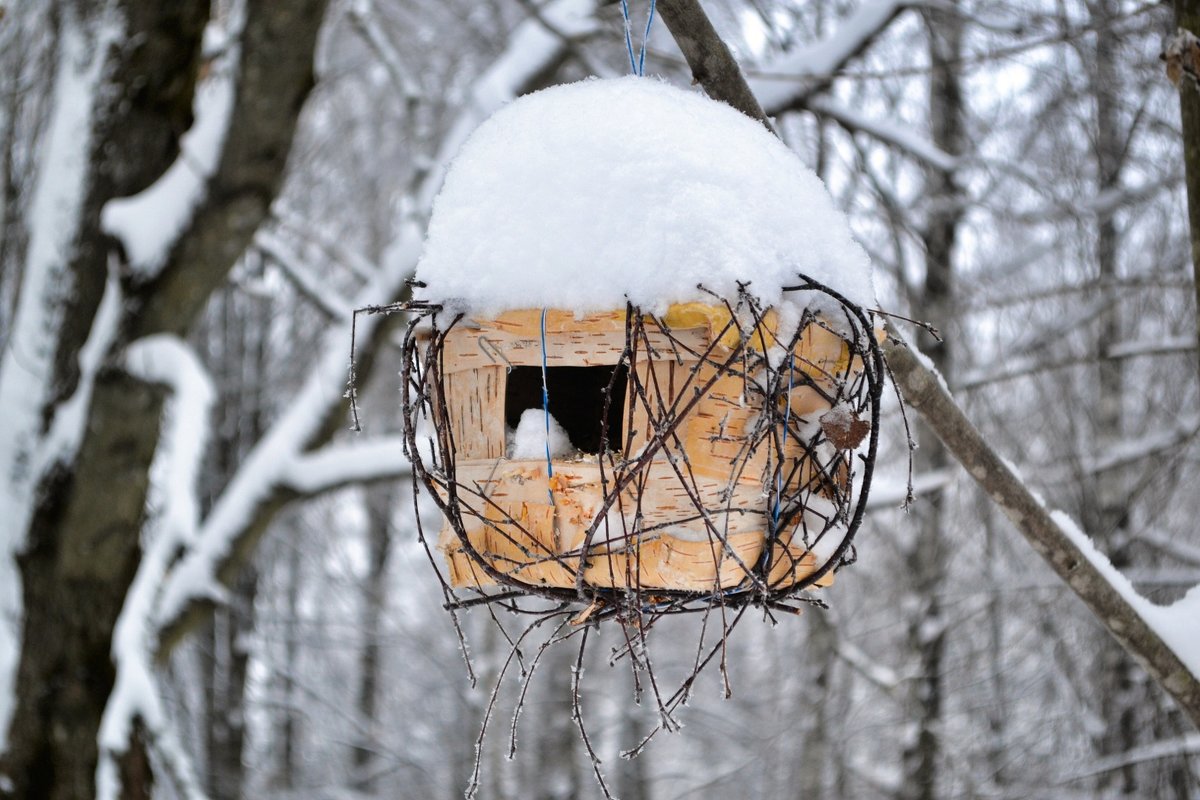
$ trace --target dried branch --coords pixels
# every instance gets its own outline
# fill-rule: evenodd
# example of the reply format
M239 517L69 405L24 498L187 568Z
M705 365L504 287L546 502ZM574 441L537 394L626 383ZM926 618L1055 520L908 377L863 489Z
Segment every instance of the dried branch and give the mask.
M981 435L954 402L938 376L894 333L884 345L888 363L907 404L917 410L957 459L1064 582L1073 590L1099 621L1174 699L1195 723L1200 726L1200 680L1131 603L1086 554L1054 515L1047 509Z
M754 119L758 120L773 133L773 127L754 94L744 80L730 50L721 38L697 0L658 0L658 11L686 59L696 82L701 84L710 97L725 102Z

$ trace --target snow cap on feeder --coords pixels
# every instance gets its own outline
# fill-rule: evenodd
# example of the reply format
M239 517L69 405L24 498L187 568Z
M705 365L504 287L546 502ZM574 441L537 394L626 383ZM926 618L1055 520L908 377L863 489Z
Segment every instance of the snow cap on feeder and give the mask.
M436 203L417 278L424 284L411 308L422 312L406 338L405 430L416 473L447 518L439 540L453 588L505 585L523 594L641 609L670 599L680 604L772 602L830 581L862 516L873 458L882 367L864 308L875 305L869 263L818 178L762 126L722 103L648 79L626 78L558 86L516 100L478 128L455 159ZM416 431L432 420L434 457L422 459Z
M722 297L734 297L742 283L767 306L782 303L781 287L795 285L799 273L834 289L861 308L875 305L869 261L818 177L760 124L727 105L653 79L628 77L555 86L517 99L477 128L453 162L435 205L417 278L428 285L421 297L486 315L509 309L550 307L585 312L624 308L626 300L649 313L661 313L672 303L713 301L698 285Z

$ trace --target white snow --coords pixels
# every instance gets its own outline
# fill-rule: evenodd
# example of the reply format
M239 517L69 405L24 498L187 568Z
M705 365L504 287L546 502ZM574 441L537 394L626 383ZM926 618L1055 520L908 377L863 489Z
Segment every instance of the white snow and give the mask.
M32 488L40 475L37 469L42 406L47 397L63 296L72 283L66 267L75 243L91 142L93 102L103 79L103 69L110 46L123 36L123 26L111 10L101 13L96 28L87 32L71 12L64 17L54 94L39 159L39 169L31 194L29 245L9 344L0 357L0 407L6 411L0 421L0 566L0 752L5 746L13 696L20 617L20 581L12 555L21 547L34 496Z
M1200 584L1192 587L1185 596L1168 606L1157 605L1141 595L1126 576L1114 567L1106 556L1097 549L1094 542L1075 522L1069 515L1061 511L1051 511L1052 519L1113 588L1132 606L1134 610L1167 645L1194 676L1200 679ZM1172 676L1165 676L1165 681L1169 683Z
M301 389L295 395L289 407L253 449L199 528L194 546L169 572L155 611L155 620L160 629L174 622L190 602L202 598L221 598L225 592L216 578L217 571L262 504L278 489L292 481L302 485L306 470L294 466L319 429L329 409L343 402L346 374L346 345L350 336L351 320L347 318L330 327ZM418 235L407 225L384 256L382 267L374 281L366 285L353 302L356 307L378 302L378 298L394 296L416 261ZM330 464L353 465L352 459L337 458L329 462L308 462L321 480L331 481ZM357 322L357 335L365 338L385 319L382 315L367 315Z
M553 416L538 407L524 410L521 416L508 449L508 457L512 459L547 459L547 447L551 459L564 458L575 453L576 449L572 444L567 433Z
M768 78L751 78L750 86L763 108L772 114L779 112L808 92L810 84L795 78L806 77L818 82L832 78L841 67L856 54L861 52L887 25L896 14L910 3L905 0L868 0L857 5L855 11L839 22L837 30L831 37L799 48L764 67L763 71L772 75L784 75L786 79Z
M422 297L488 314L511 308L553 307L587 311L623 308L627 299L648 311L662 313L670 303L713 300L697 284L728 298L736 296L739 282L751 282L751 291L767 304L780 304L782 287L798 284L798 272L833 287L861 306L875 305L869 260L818 178L763 125L703 95L647 78L628 77L610 80L593 79L540 91L513 101L475 131L452 164L435 206L417 278L429 284Z
M404 454L404 439L400 436L384 436L362 443L329 445L318 451L295 457L289 464L281 480L284 485L306 494L313 494L350 483L379 479L383 477L397 478L411 474L411 463Z
M168 720L161 701L152 666L157 639L152 623L153 605L175 556L194 539L198 517L196 485L210 429L209 420L215 389L202 365L188 346L175 336L157 335L132 343L126 351L126 369L143 380L167 385L172 389L164 417L163 428L151 472L151 487L147 500L149 521L145 533L148 547L129 591L114 630L112 652L117 677L104 712L98 736L100 762L97 772L97 796L103 799L118 797L115 758L128 747L131 724L138 717L150 732L152 744L159 748L168 732Z
M101 221L103 230L121 241L131 268L136 274L148 277L158 271L166 261L171 248L188 225L206 193L208 181L217 168L230 122L235 98L235 68L240 48L228 43L214 64L211 76L197 87L194 100L194 124L180 139L180 155L163 175L149 187L134 196L111 200L102 208ZM206 39L224 38L227 34L223 29L214 33L206 30Z

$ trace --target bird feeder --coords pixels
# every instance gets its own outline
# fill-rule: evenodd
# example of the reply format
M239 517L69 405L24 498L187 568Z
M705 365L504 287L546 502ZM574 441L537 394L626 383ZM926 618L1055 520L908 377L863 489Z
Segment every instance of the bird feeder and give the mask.
M842 252L825 241L833 234L851 241L839 215L823 223L829 202L821 187L811 228L769 220L760 225L770 249L745 236L746 247L714 253L711 245L673 255L671 248L695 246L693 232L718 235L740 211L690 199L676 180L659 205L680 230L654 228L647 241L663 244L655 267L630 268L634 254L611 251L609 238L587 245L598 219L584 190L601 193L609 169L548 201L532 189L518 201L491 199L527 176L571 176L595 159L588 140L610 100L644 118L664 107L716 117L699 135L727 125L738 148L751 141L780 162L746 166L772 180L795 159L760 127L726 107L650 81L625 80L563 86L587 97L522 98L507 110L508 126L485 123L456 162L435 211L408 330L403 374L405 433L414 471L444 515L437 543L448 587L508 598L524 594L587 603L592 608L674 608L741 601L776 604L807 589L830 585L835 569L851 560L853 535L861 520L874 461L882 368L873 324L860 305L822 279L858 264L832 264L816 279L800 263L764 272L756 265L787 247L803 257ZM522 155L519 135L522 103L540 130L563 136L573 169L542 163L557 145L540 140ZM729 181L734 200L752 203L742 227L760 223L753 202L732 177L717 168L695 197ZM712 167L668 162L660 183ZM811 241L769 242L776 228L780 237L810 236ZM464 250L464 225L482 243ZM679 119L661 123L681 130Z

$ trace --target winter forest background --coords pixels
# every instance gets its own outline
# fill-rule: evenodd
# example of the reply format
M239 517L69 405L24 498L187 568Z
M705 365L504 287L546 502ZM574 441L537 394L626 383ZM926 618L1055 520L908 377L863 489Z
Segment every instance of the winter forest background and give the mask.
M397 436L400 317L358 319L361 434L351 434L344 396L352 308L401 298L445 166L469 131L510 98L557 83L628 72L620 3L585 0L217 0L209 2L10 0L0 3L0 663L0 796L73 798L118 791L129 797L462 797L489 691L509 647L484 610L461 617L479 684L472 690L453 628L415 533L414 500ZM824 179L874 261L880 307L935 324L945 344L921 339L970 417L1049 505L1067 511L1147 597L1169 603L1200 582L1196 314L1184 186L1179 98L1158 57L1176 22L1169 4L1117 0L905 3L894 0L708 0L704 5L787 144ZM741 625L728 650L729 700L717 670L705 671L678 734L658 736L639 759L620 759L656 722L652 708L634 705L628 669L608 666L606 646L589 647L584 704L609 786L623 800L700 797L845 798L1200 797L1200 733L1043 563L914 415L916 500L905 513L906 437L894 396L887 407L882 480L857 541L859 560L823 595L831 609ZM516 678L509 677L481 752L481 799L598 797L600 791L571 716L572 647L551 649L526 701L515 760L506 759ZM687 87L693 77L665 26L654 23L645 72ZM629 3L638 30L650 3Z

